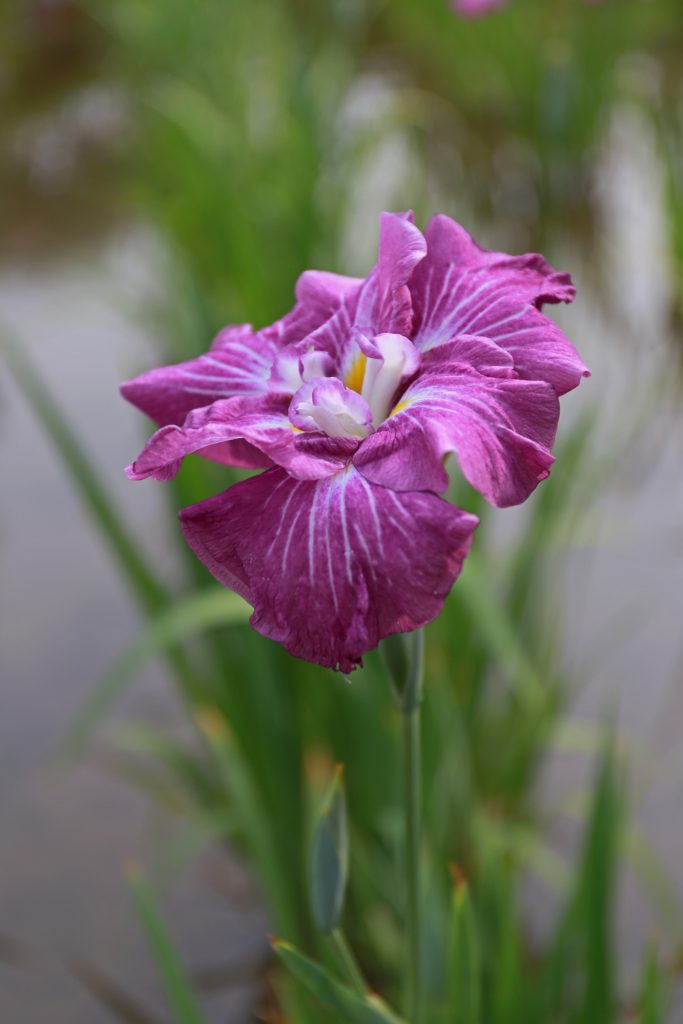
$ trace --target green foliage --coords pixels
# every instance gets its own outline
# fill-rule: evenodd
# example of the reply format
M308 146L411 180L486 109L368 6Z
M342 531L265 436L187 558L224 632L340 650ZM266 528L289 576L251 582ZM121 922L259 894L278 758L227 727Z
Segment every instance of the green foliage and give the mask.
M201 1011L195 996L194 991L179 954L168 932L158 909L152 890L142 874L137 869L131 868L128 873L128 878L137 911L148 941L172 1014L174 1024L205 1024L205 1018Z
M311 907L315 926L321 933L332 933L339 925L340 917L343 910L348 871L348 841L346 803L343 779L343 767L339 766L314 832L311 851L309 880Z

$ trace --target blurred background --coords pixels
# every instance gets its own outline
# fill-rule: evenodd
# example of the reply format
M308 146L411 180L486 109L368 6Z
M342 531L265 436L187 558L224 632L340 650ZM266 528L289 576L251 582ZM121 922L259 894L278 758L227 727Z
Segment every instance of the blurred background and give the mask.
M476 882L492 965L510 912L517 958L485 1023L566 1019L529 1005L529 982L556 941L565 906L601 906L600 921L580 920L573 971L588 978L572 1021L639 1020L641 977L661 980L663 1021L683 1021L678 982L683 950L683 637L680 604L683 570L683 9L679 0L518 0L480 20L460 20L444 0L91 0L9 0L0 8L0 477L0 672L0 1019L8 1024L94 1024L119 1019L148 1024L171 1019L145 933L145 902L129 865L144 872L183 959L207 1021L323 1020L273 971L265 935L271 929L312 948L303 874L311 815L336 760L346 761L352 822L352 879L348 927L370 976L385 995L395 988L400 922L391 906L396 840L396 729L379 661L373 654L351 688L322 669L300 665L249 629L183 547L174 511L229 484L226 468L189 461L173 484L130 484L122 474L150 427L118 397L118 382L144 369L198 353L225 322L268 323L289 309L296 276L310 266L364 276L374 261L379 210L413 208L422 227L432 212L450 213L488 247L514 252L537 250L574 277L579 298L556 315L594 374L565 400L554 474L522 509L485 511L476 551L430 637L425 798L429 825L430 935L443 934L444 865L457 860ZM618 754L612 795L620 810L612 846L591 797L607 731ZM586 898L587 830L595 839L605 885ZM455 482L459 501L481 513L476 497ZM588 976L597 962L607 991L597 995ZM506 878L504 894L486 880Z

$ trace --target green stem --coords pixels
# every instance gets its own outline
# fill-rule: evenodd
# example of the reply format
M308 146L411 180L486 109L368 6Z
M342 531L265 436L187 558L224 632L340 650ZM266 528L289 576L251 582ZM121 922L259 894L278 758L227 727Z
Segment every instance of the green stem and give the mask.
M424 637L421 630L415 637L415 648L411 666L411 677L404 693L412 698L405 700L402 707L403 763L403 791L405 826L406 903L405 910L406 932L406 960L405 971L406 993L406 1016L409 1024L422 1024L422 995L420 895L420 872L419 868L421 819L420 801L421 779L420 710L424 653Z
M335 949L341 965L354 991L361 995L366 995L368 988L352 951L347 942L343 933L340 929L336 929L330 933L330 937Z

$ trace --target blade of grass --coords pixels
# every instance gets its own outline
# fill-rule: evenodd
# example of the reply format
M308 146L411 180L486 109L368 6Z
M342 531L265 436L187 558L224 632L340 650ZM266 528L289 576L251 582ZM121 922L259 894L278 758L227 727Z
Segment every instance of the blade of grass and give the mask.
M163 1024L158 1018L142 1007L134 997L115 982L98 966L80 958L74 958L68 962L67 968L72 975L90 994L99 1004L126 1024Z
M85 508L115 557L116 564L140 608L149 616L168 606L171 596L164 585L155 574L125 525L122 517L85 450L54 399L22 348L21 342L12 335L4 325L0 325L0 345L10 370L28 403L58 453ZM183 651L172 645L167 652L167 659L185 695L190 694L195 684L194 673Z
M124 525L121 515L115 509L115 504L70 425L21 346L21 342L10 334L3 324L1 332L3 352L12 375L58 453L92 519L116 556L116 560L142 607L147 611L156 611L168 602L167 591L151 569L141 551Z
M250 606L237 595L225 589L212 588L189 596L165 611L145 626L133 644L122 653L86 701L64 742L64 753L67 758L75 757L83 748L94 729L121 696L136 674L146 662L156 654L169 650L180 641L214 628L246 622L251 612Z
M345 1024L402 1024L401 1020L376 996L361 997L338 981L323 967L302 954L294 947L288 943L277 940L273 944L273 949L282 962L304 987L308 989L319 1001L336 1015Z
M138 914L147 937L175 1024L206 1024L206 1019L201 1011L187 973L175 945L168 932L159 912L151 888L138 868L128 868L127 875Z

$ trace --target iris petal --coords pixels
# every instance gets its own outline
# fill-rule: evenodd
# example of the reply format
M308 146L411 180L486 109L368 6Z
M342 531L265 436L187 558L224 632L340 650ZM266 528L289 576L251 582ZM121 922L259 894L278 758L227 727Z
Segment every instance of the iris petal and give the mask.
M388 634L416 629L432 620L440 611L445 598L462 567L478 519L433 495L416 492L400 493L370 484L352 467L318 482L292 480L282 469L274 469L229 488L226 492L183 511L180 516L186 539L199 558L220 581L246 598L255 607L251 622L256 630L282 644L295 656L347 672L362 662L362 656Z

